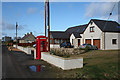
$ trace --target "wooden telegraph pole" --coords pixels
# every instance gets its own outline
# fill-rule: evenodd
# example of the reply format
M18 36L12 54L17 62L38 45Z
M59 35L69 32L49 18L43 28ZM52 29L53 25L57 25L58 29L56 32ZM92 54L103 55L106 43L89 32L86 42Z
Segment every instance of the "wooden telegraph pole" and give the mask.
M47 0L47 24L48 36L48 51L50 51L50 30L49 17L49 0Z
M18 25L16 21L16 49L17 47L17 29Z
M45 1L45 37L46 35L46 0Z

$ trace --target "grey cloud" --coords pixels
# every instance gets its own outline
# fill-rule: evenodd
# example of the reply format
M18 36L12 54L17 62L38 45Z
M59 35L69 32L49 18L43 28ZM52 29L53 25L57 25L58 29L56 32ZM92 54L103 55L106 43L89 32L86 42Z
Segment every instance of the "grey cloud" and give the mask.
M16 29L16 25L14 24L9 23L5 22L2 22L2 30L15 30ZM26 25L19 25L18 23L18 30L20 30L24 29L24 27L28 26Z
M114 5L115 4L116 4L113 12L115 16L116 14L117 16L118 8L118 4L117 4L114 2L111 2L107 3L92 3L89 5L87 5L85 16L86 17L103 17L108 16L112 9Z

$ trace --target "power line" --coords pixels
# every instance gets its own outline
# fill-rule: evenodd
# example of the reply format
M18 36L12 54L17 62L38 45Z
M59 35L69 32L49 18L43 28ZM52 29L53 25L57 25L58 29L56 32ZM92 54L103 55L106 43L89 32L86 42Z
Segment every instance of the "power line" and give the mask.
M103 32L106 27L109 19L112 14L113 11L115 7L116 3L115 3L110 13L109 14L108 18L105 23L103 28ZM104 44L105 42L105 33L103 34L104 36ZM102 34L101 32L99 39L100 38ZM104 45L104 50L105 48L105 43Z
M108 18L103 28L103 32L105 28L110 17L111 16L116 4L117 3L115 3L110 13L109 14Z

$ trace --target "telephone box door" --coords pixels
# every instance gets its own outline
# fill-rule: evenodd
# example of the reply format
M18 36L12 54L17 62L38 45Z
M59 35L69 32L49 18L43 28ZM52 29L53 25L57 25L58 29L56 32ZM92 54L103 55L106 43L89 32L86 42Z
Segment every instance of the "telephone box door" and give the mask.
M36 41L36 59L41 59L41 52L47 52L47 38L44 36L37 36Z

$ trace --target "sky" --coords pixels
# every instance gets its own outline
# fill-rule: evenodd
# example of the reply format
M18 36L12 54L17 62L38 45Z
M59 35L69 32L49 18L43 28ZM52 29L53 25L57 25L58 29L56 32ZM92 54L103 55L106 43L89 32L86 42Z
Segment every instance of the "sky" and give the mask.
M65 31L67 28L76 26L81 25L87 24L90 20L91 19L100 19L107 20L110 12L112 11L112 15L111 15L109 20L117 21L118 23L118 3L116 2L50 2L50 31ZM18 36L23 37L24 35L24 34L32 32L35 36L44 35L45 31L44 27L45 25L45 13L44 15L45 3L43 2L2 2L2 36L8 36L15 37L15 31L16 33L15 27L16 21L18 24ZM113 8L113 12L112 10Z

